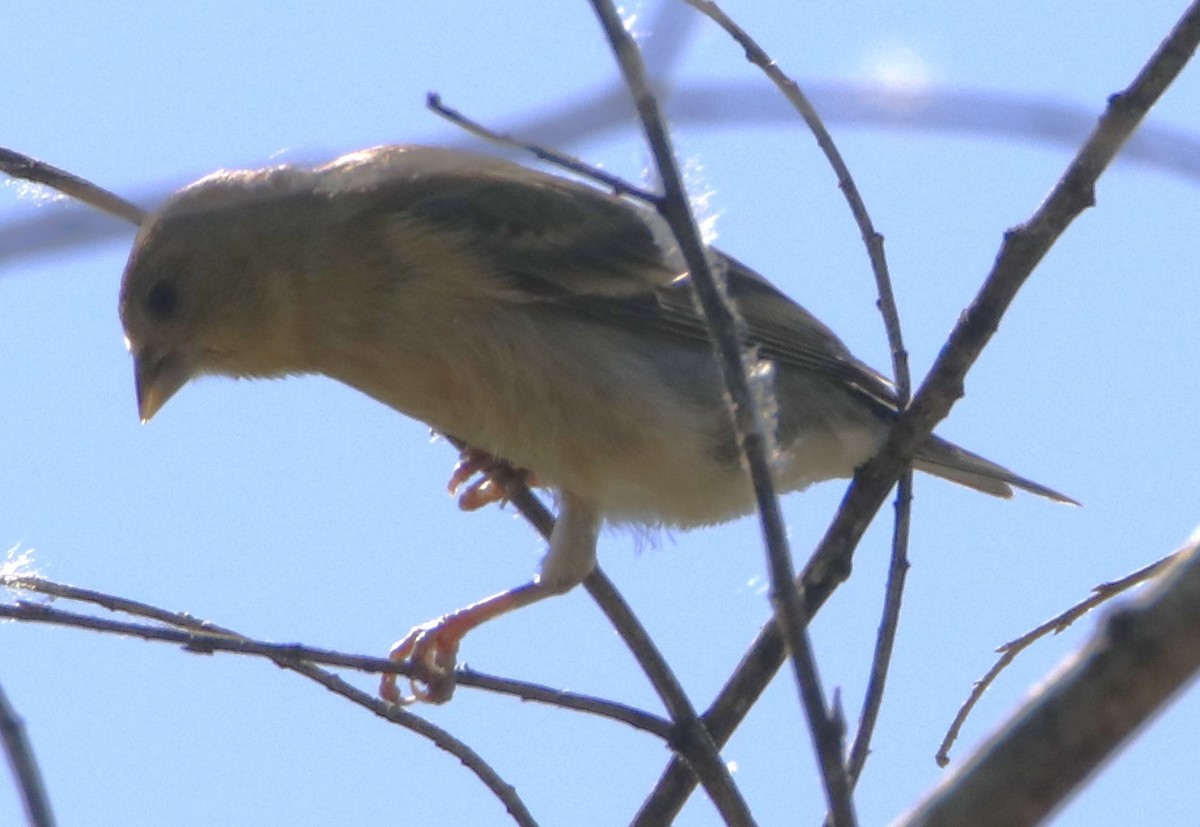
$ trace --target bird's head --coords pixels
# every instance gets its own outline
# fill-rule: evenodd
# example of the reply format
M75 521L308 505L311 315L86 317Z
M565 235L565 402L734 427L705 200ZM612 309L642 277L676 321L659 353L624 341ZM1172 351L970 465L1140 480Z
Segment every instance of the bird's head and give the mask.
M301 370L293 343L283 341L295 326L288 317L294 305L295 278L289 271L296 255L287 252L302 243L293 225L295 209L287 196L289 188L275 170L263 173L217 173L184 189L142 223L124 273L118 309L134 364L139 417L146 422L189 380L204 373L236 376L275 376Z

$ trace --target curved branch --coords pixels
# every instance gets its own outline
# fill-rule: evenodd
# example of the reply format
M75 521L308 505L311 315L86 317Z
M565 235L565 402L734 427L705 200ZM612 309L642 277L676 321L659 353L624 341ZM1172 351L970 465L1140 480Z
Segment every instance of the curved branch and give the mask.
M155 621L173 628L120 621L56 609L37 603L22 600L15 605L0 603L0 617L26 622L49 624L140 638L144 640L180 645L185 651L201 654L222 652L267 658L277 663L303 663L352 669L370 674L390 673L423 680L423 668L410 662L399 662L386 658L350 654L298 644L280 644L248 638L209 622L130 599L34 577L0 577L0 584L8 587L91 604ZM574 711L585 712L619 722L669 741L673 730L670 722L642 710L596 697L488 674L463 667L455 672L456 680L461 685Z

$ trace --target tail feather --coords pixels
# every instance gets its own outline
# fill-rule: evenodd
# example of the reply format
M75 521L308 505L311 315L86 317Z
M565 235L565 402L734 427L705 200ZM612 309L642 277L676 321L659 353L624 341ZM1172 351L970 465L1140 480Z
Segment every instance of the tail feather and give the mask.
M1011 498L1015 487L1055 501L1078 506L1077 501L1059 492L1020 476L997 464L938 437L934 436L917 453L913 464L917 469L998 497Z

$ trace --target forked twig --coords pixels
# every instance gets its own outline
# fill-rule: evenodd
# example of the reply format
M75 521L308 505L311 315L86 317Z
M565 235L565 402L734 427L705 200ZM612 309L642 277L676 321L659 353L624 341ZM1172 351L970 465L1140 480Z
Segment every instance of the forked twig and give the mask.
M1100 584L1093 588L1091 596L1015 639L997 648L1001 656L982 678L975 682L968 697L956 714L934 758L939 766L945 767L950 761L949 752L971 712L999 675L1020 653L1039 640L1051 634L1059 634L1085 615L1106 602L1134 587L1158 575L1176 561L1181 554L1177 551L1120 579Z

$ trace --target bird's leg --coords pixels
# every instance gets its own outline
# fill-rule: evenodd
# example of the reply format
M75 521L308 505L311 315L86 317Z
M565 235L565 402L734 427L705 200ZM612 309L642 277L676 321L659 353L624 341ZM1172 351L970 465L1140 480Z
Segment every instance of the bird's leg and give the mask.
M456 656L461 640L469 631L498 616L526 606L557 593L549 590L536 580L489 597L412 629L407 636L392 647L388 658L398 662L409 660L422 663L433 676L426 680L410 679L411 694L405 698L401 696L397 687L397 675L389 674L382 676L379 693L382 698L393 703L407 704L417 701L441 704L451 699L455 686Z
M461 486L477 474L481 477L471 483L459 497L459 508L466 511L473 511L495 502L503 502L511 498L514 489L536 484L535 478L528 470L515 468L506 461L495 457L481 449L467 446L461 450L459 460L448 483L448 491L454 495Z
M596 565L596 549L601 521L600 511L596 505L569 492L559 490L559 514L550 538L548 552L541 562L539 573L534 582L545 588L552 594L566 593L590 574Z
M407 636L392 647L389 656L394 661L412 661L422 663L434 677L427 680L410 679L411 695L404 698L398 693L396 675L383 675L379 695L392 703L409 703L416 701L443 703L449 700L455 688L454 672L459 644L468 632L488 621L546 598L567 592L591 573L595 564L600 515L595 506L563 491L559 517L551 536L548 553L543 560L539 574L530 582L490 597L412 629Z

